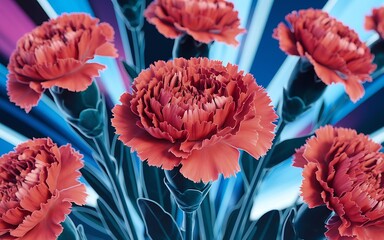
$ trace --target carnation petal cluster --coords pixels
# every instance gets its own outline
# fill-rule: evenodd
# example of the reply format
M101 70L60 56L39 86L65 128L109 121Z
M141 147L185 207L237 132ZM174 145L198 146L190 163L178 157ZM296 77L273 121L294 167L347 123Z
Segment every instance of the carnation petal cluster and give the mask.
M294 166L303 167L302 197L310 208L325 204L329 209L334 211L335 215L328 221L326 235L329 240L354 239L382 239L384 230L384 154L380 152L381 145L374 142L363 134L359 134L354 130L327 126L316 130L316 136L309 139L304 146L298 150L294 157Z
M238 43L235 37L239 34L245 32L245 29L240 28L240 21L238 17L238 12L234 10L234 4L223 0L201 0L197 1L175 0L154 0L148 7L145 12L144 15L149 23L155 25L159 32L168 38L176 38L183 34L187 34L191 36L197 41L205 43L209 43L213 41L217 41L224 42L228 44L237 45Z
M380 36L382 38L384 38L384 7L380 7L378 8L374 8L370 16L366 16L365 21L365 29L369 30L373 30L377 32Z
M114 37L114 32L112 27L106 23L102 23L98 24L99 20L86 14L64 14L55 19L49 20L36 28L19 39L16 50L12 53L8 67L9 71L7 85L8 94L12 102L29 112L33 106L36 106L45 89L55 86L70 90L75 92L84 90L92 83L93 77L99 76L99 71L106 67L98 63L88 63L87 61L95 57L95 55L117 57L117 52L112 42Z
M0 239L29 239L33 240L44 239L49 240L57 238L63 229L60 223L64 221L66 217L70 212L72 202L82 206L86 200L85 186L78 181L80 174L79 169L83 166L82 155L76 152L68 145L59 147L48 138L35 139L30 140L17 146L14 151L7 153L0 157L0 200Z
M290 55L295 55L307 58L313 66L318 77L327 85L334 83L341 83L345 86L346 92L352 101L357 102L364 94L364 90L362 83L366 81L371 81L370 73L374 71L376 67L372 62L373 56L365 43L361 42L356 32L349 28L330 16L325 11L311 9L294 11L286 16L286 20L289 26L282 23L274 30L273 37L279 40L280 48L286 53Z
M147 160L148 164L170 170L181 164L180 172L187 178L196 182L202 181L206 182L217 179L220 173L227 177L236 173L240 168L238 162L239 153L238 148L245 150L256 158L264 155L271 145L274 134L274 122L277 117L271 105L271 101L263 88L257 85L253 76L239 72L237 66L229 64L224 67L220 61L215 61L204 58L193 58L189 60L178 58L168 62L158 61L142 72L134 81L132 94L128 93L123 94L120 100L122 104L116 106L113 110L114 117L112 122L121 141L136 151L141 160Z

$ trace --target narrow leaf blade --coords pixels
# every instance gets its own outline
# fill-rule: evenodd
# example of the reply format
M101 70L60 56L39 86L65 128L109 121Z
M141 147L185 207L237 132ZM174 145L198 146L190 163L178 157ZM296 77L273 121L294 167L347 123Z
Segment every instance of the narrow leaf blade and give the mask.
M247 239L255 239L264 240L277 239L278 232L280 223L280 212L277 210L273 210L266 213L261 217L260 218L255 225L254 231L249 235Z
M313 135L313 134L309 135L308 135L301 137L290 139L285 140L277 144L268 163L267 168L271 168L284 161L290 157L295 153L295 149L299 148L300 147L305 143L307 139Z
M113 212L107 204L101 199L97 199L97 205L99 212L100 217L105 226L107 227L111 234L109 235L113 235L116 239L129 239L128 235L126 232L124 225L120 223L119 218Z
M68 239L79 240L80 238L80 236L78 234L77 229L73 222L68 215L65 220L61 225L63 226L63 232L59 235L58 240L63 240Z
M282 240L295 240L296 238L296 236L293 224L293 220L295 216L295 209L291 209L286 218L284 221L283 226L281 232L282 236L281 237Z
M105 202L109 203L109 205L114 212L116 214L120 217L122 216L121 215L116 205L111 193L108 188L105 184L101 179L100 176L96 176L97 172L100 172L95 169L93 169L86 165L80 170L82 174L82 175L88 183L95 191Z
M147 232L149 236L153 239L176 240L182 240L182 236L180 231L175 221L172 216L168 213L164 211L164 210L160 205L153 201L148 199L141 198L137 200L137 202L139 207L142 215L145 222Z
M135 67L130 65L124 61L122 61L124 67L129 76L130 76L132 80L136 78L138 75L137 70L136 72Z
M105 233L105 229L97 211L95 208L88 206L74 206L72 210L73 215L84 223L93 228L103 233Z
M174 201L173 197L171 197L170 192L164 183L165 174L163 170L157 167L149 166L146 162L142 162L142 167L143 187L144 197L152 200L156 202L166 211L170 213L174 218L176 214L177 207Z

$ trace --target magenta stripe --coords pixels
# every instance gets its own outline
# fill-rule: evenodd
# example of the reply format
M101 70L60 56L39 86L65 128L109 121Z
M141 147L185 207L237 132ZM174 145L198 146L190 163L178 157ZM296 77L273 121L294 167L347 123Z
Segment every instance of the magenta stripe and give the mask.
M127 57L131 56L125 56L125 53L122 41L129 41L122 38L119 29L114 9L113 4L111 0L100 0L98 1L89 1L89 5L90 4L94 12L95 16L101 20L101 22L108 22L112 26L115 31L115 37L114 44L118 51L119 57L116 61L120 70L121 74L126 90L128 90L130 86L130 82L129 77L126 72L120 61L125 59L127 62ZM128 62L132 62L131 58Z
M1 38L0 45L0 50L4 55L9 56L15 47L18 39L26 33L32 30L35 26L33 22L23 11L17 4L15 0L1 0L0 14L1 18L0 25L0 34Z
M126 60L126 58L122 42L122 39L120 34L119 29L114 10L113 5L111 0L101 0L97 1L88 1L91 6L94 12L95 16L101 20L101 22L106 22L110 24L113 28L115 31L115 38L114 42L119 54L119 58Z

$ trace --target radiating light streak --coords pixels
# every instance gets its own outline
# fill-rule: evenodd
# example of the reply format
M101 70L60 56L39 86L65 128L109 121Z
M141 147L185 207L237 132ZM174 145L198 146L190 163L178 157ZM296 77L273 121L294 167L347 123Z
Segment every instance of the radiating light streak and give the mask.
M276 209L282 209L286 208L290 206L294 203L298 196L302 178L300 173L303 169L290 166L292 161L288 160L277 166L266 176L265 180L261 183L259 191L255 198L253 207L251 211L250 219L254 221L261 217L265 213L271 210Z
M9 143L15 146L19 144L28 140L29 139L19 133L8 127L0 123L0 138Z
M370 136L374 142L376 142L380 144L383 144L384 142L384 127L383 127L378 130L370 134Z
M224 229L222 229L225 219L226 221L226 215L228 212L228 207L229 203L231 200L234 189L234 188L236 184L237 177L241 177L241 176L237 175L239 176L227 179L227 183L224 194L220 203L220 207L218 211L213 231L217 234Z
M117 9L118 7L116 1L113 1L113 4L116 14L115 14L118 25L119 30L122 41L124 52L126 59L127 63L131 65L133 64L133 60L129 43L127 40L128 38L126 27L122 18L118 13L119 10Z
M223 43L218 42L214 42L210 50L210 58L218 60L223 61L223 64L227 64L228 62L232 63L236 63L236 60L239 53L240 47L234 47L234 46ZM252 3L252 0L229 0L234 3L235 6L235 10L238 11L238 15L240 20L241 26L241 27L245 28L245 24L247 23L249 17L250 17L249 13L249 9ZM246 35L242 34L238 36L237 35L237 40L241 41L244 36Z
M258 0L255 9L253 16L249 16L253 19L248 30L245 41L243 50L241 54L240 63L239 62L240 69L245 70L245 72L249 72L252 66L253 61L260 43L260 41L263 35L266 24L269 18L270 12L274 2L274 0Z
M46 13L50 19L57 18L58 16L57 12L56 12L48 1L49 0L37 0L37 1Z

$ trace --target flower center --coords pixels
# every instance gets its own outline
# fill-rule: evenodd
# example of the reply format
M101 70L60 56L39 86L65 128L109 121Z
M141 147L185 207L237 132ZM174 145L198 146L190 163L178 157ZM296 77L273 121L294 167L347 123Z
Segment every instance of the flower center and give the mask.
M41 172L46 165L46 163L42 162L36 158L36 153L26 151L22 154L14 153L8 158L4 159L4 163L0 165L0 199L3 201L15 200L19 200L23 198L28 189L34 186L40 182L40 176Z

